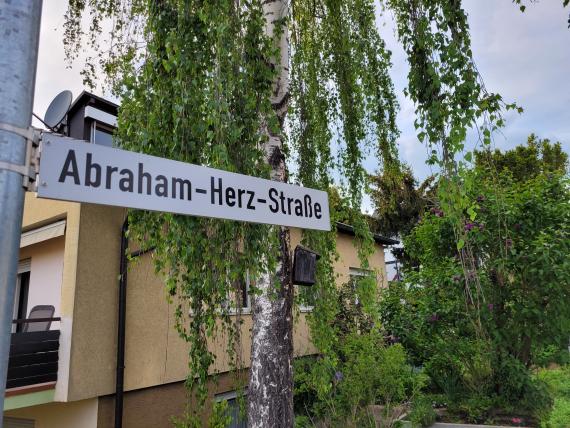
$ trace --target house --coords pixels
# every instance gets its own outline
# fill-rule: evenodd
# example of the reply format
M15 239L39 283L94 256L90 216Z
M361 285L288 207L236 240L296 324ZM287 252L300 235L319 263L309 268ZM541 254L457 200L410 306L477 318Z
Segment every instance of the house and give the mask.
M119 287L122 229L127 209L89 204L37 199L34 193L27 193L25 203L10 361L5 402L4 426L47 428L83 427L88 428L120 426L141 428L171 426L170 417L184 413L186 402L184 383L187 373L187 344L180 339L174 328L173 308L167 303L162 280L154 274L151 252L138 254L139 261L129 270L124 299L120 298ZM112 145L111 133L116 123L117 105L84 91L75 101L59 131L93 144ZM340 284L362 273L354 242L354 231L349 225L338 224L337 248L340 256L335 266ZM223 358L225 345L214 340L211 345L219 356L215 369L222 374L211 387L212 399L236 400L228 361ZM299 356L314 353L306 318L308 308L302 308L294 332L295 355ZM379 287L387 283L383 248L397 242L375 234L375 250L368 262L377 275ZM249 361L251 316L249 312L249 300L245 299L242 313L244 361ZM301 230L291 229L292 249L300 242ZM124 344L124 374L121 368L121 345ZM124 314L124 330L118 328ZM127 311L121 312L121 302L125 303ZM30 320L30 313L35 311L35 320ZM122 413L114 411L122 406Z

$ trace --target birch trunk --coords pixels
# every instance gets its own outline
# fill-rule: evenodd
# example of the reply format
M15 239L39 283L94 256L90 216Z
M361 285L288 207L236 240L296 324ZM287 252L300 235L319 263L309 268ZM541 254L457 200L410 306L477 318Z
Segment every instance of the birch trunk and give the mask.
M293 322L292 318L293 288L291 281L291 257L288 228L280 227L274 231L279 233L279 251L276 273L269 273L260 278L257 286L261 293L254 297L252 306L253 316L250 376L248 390L248 428L292 427L294 422L293 407L293 376L292 369L293 347ZM274 87L271 102L282 126L287 110L289 94L289 82L288 59L289 50L287 28L282 27L276 31L276 27L287 14L287 2L283 0L265 0L263 5L266 21L266 33L273 37L280 48L280 57L273 60L279 71ZM268 129L268 140L265 146L266 158L272 169L271 178L276 181L287 182L287 174L284 156L282 152L282 135L273 135Z

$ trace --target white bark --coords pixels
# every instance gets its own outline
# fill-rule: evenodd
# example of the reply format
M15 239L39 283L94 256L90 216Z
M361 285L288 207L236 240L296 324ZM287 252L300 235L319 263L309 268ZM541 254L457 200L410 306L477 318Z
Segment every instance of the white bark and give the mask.
M293 356L292 315L293 291L291 281L291 255L289 247L289 229L281 227L279 231L279 253L276 273L269 273L260 278L257 286L261 293L254 297L252 306L253 316L250 375L248 391L248 427L253 428L292 427L294 422L293 409L293 384L292 361ZM274 38L280 49L280 57L273 60L280 71L275 83L271 101L282 125L286 113L289 94L289 72L288 67L289 45L286 27L277 39L275 24L287 15L287 2L282 0L266 0L263 5L266 21L266 33ZM276 181L286 182L287 178L286 167L282 149L283 142L280 135L272 135L268 130L268 140L264 148L267 160L272 168L271 178Z

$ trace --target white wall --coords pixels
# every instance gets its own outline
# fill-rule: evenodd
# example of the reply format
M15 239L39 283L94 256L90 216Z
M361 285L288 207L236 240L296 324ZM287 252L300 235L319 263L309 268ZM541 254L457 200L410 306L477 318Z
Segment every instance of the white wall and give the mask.
M23 248L20 253L20 260L30 258L31 262L29 291L27 309L27 317L32 308L37 305L53 305L55 309L54 317L60 317L61 295L61 291L63 268L65 238L62 236ZM50 329L60 329L59 322L53 322Z

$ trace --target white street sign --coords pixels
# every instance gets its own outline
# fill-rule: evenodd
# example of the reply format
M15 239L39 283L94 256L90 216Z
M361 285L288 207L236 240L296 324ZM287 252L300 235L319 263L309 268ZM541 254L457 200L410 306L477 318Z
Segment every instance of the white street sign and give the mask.
M331 230L327 192L219 170L98 145L50 134L43 134L38 185L38 196L44 198L93 203L149 210L288 226L310 229Z

